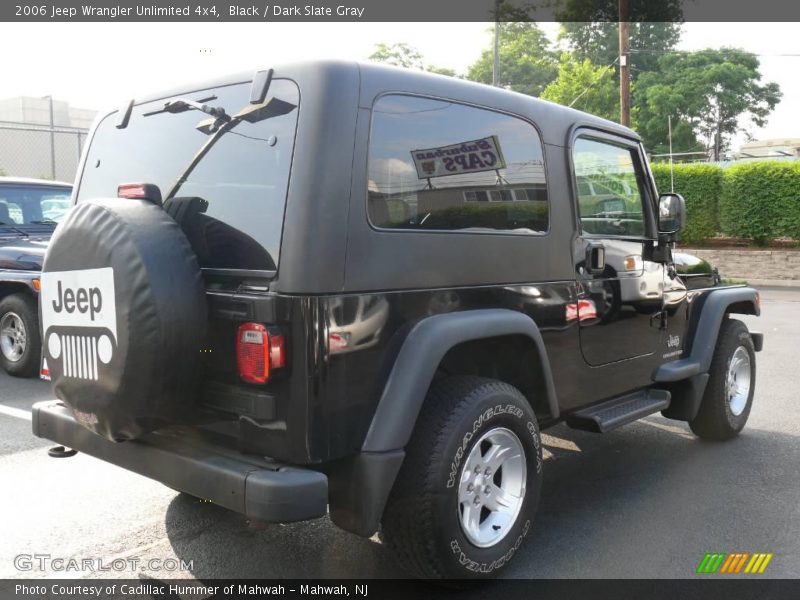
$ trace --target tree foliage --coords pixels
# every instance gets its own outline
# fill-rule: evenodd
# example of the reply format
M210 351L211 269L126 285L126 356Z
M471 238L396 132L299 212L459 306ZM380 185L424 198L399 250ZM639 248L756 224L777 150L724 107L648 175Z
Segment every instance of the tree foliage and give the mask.
M426 64L423 56L419 50L412 46L406 43L398 43L392 44L380 43L375 45L375 49L368 59L377 62L381 62L399 67L422 70L443 75L452 76L457 75L453 69Z
M619 14L618 0L567 0L566 4L557 14L557 20L562 22L560 39L565 40L579 60L588 59L598 65L612 65L619 55ZM656 69L659 53L674 49L680 40L683 15L681 6L682 0L663 0L656 2L645 0L630 0L628 14L630 45L630 62L632 78L636 80L641 73Z
M375 46L373 53L369 57L370 61L381 62L399 67L424 70L423 56L417 49L406 43L398 43L392 44L380 43Z
M568 22L562 24L560 39L566 40L568 45L579 60L587 59L598 65L612 65L619 57L619 30L617 22L594 22L588 23ZM680 40L681 28L680 23L662 22L631 22L629 26L631 51L629 59L632 79L636 80L640 74L655 70L661 53L672 50Z
M650 149L656 152L663 151L668 144L667 127L668 117L672 117L674 151L684 150L701 140L712 152L716 161L729 146L731 137L741 131L747 132L749 125L764 126L768 116L778 103L782 95L776 83L760 84L759 59L754 55L738 48L720 48L688 53L665 54L658 60L658 71L641 75L634 94L635 103L639 106L639 129Z
M619 113L619 94L614 78L614 69L606 66L597 66L587 59L579 61L570 53L565 53L561 59L557 78L546 87L541 96L544 99L575 108L611 120L617 120Z
M555 79L558 73L558 61L556 53L550 49L550 43L545 33L533 22L504 22L500 24L499 65L499 85L504 88L535 96L539 96L548 84ZM479 59L468 69L467 79L483 83L492 83L493 51L491 47L483 51Z

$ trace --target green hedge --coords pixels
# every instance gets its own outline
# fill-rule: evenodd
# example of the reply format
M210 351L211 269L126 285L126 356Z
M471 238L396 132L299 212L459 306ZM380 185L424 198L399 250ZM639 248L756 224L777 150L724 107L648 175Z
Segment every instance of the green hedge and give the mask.
M723 193L723 169L716 165L702 164L690 164L686 165L674 164L674 191L684 196L687 207L687 226L680 236L680 241L684 243L697 243L714 236L720 230L719 215L719 200ZM671 188L670 181L670 168L668 164L653 164L652 168L659 193L669 192Z
M741 238L752 240L757 244L762 245L777 237L788 236L800 240L800 162L765 161L737 164L726 169L724 191L720 204L721 226L724 233Z

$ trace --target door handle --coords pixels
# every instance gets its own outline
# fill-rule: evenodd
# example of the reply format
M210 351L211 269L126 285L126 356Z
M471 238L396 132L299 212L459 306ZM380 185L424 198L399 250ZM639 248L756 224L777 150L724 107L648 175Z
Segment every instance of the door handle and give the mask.
M594 242L589 242L586 249L586 268L589 273L593 275L598 275L603 273L605 269L605 249L602 243Z

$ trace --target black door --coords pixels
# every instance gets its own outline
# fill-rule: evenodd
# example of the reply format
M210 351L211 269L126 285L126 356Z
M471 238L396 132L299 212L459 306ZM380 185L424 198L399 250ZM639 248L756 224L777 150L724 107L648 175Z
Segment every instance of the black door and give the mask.
M664 270L661 264L645 260L647 244L651 243L655 227L653 219L653 193L638 143L616 136L585 130L575 137L571 148L579 221L579 234L575 249L576 272L582 296L578 305L581 347L585 361L594 366L651 355L658 347L664 292Z

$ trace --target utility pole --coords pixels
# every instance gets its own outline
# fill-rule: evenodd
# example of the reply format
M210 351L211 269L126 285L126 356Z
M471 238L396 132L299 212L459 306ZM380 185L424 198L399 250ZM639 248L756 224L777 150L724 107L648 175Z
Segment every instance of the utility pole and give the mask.
M54 181L56 178L56 167L55 144L54 115L53 96L48 94L41 99L49 99L49 111L50 133L50 143L51 165L51 176Z
M619 60L620 68L620 123L625 126L630 127L630 77L629 54L630 49L629 44L628 0L619 0L619 52L620 56Z
M499 85L499 48L500 26L500 17L499 13L500 5L504 0L495 0L495 23L493 47L493 58L492 81L492 85L496 87Z

